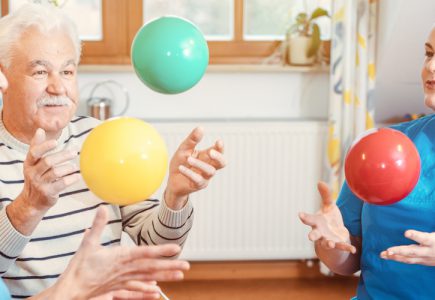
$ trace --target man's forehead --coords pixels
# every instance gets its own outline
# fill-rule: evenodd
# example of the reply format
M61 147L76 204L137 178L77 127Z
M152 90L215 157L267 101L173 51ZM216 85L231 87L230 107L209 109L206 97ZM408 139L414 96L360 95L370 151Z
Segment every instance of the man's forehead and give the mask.
M40 66L42 66L48 68L52 68L58 64L59 63L55 63L48 60L40 59L29 60L28 67L30 68L34 68ZM60 63L60 67L74 66L75 68L76 64L76 63L74 59L70 59Z
M31 57L32 60L39 58L31 56L38 56L37 52L46 52L52 50L50 55L54 55L58 53L62 55L75 55L76 50L74 42L68 34L63 29L54 29L49 32L42 32L38 27L32 26L23 31L17 38L17 39L12 45L14 52L20 52L27 56ZM46 57L43 59L50 59Z
M54 63L48 60L42 59L36 59L29 61L28 65L31 67L42 66L53 66L54 64ZM67 66L71 65L75 66L76 64L75 60L73 59L69 59L60 64L63 66Z

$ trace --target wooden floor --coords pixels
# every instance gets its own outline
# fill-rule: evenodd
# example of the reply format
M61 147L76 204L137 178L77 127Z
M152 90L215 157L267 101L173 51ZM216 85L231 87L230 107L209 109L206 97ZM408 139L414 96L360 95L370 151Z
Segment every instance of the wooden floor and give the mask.
M243 280L221 281L187 281L176 283L170 283L160 284L164 293L172 300L282 300L286 299L309 300L313 299L330 300L342 299L349 300L355 293L357 282L357 278L325 278L323 279L307 279L299 280L295 279L263 280Z
M355 294L358 278L354 277L342 277L336 276L330 277L320 274L317 263L310 267L304 262L290 262L266 262L198 263L192 264L192 270L187 273L184 281L173 283L159 283L163 291L170 300L278 300L291 299L304 300L315 299L330 300L341 299L350 300Z

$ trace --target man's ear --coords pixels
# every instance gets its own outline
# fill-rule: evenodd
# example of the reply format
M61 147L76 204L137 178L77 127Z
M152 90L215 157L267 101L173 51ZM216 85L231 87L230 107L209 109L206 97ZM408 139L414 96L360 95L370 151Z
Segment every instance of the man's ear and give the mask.
M8 82L6 76L4 72L5 68L0 63L0 92L3 94L5 94L8 86Z

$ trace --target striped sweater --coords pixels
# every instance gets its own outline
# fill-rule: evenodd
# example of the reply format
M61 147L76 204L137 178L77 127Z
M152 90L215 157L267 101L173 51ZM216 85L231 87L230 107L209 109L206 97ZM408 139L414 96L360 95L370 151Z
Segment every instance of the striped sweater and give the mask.
M123 230L138 244L150 245L168 243L178 243L182 246L192 225L193 215L193 209L190 202L180 211L173 211L166 206L164 201L160 202L152 199L134 205L122 206L111 205L104 202L89 191L82 179L61 193L57 202L47 213L30 237L19 233L12 225L6 214L5 207L13 201L22 190L24 181L23 170L23 165L29 146L15 139L5 128L0 118L0 274L10 290L13 299L22 299L35 294L52 285L63 271L79 246L85 230L91 226L96 208L102 205L108 206L109 212L109 222L102 234L102 245L115 245L120 243L121 234ZM92 128L99 124L98 120L87 117L75 117L63 131L58 141L57 151L73 147L79 149ZM79 157L75 163L79 164Z

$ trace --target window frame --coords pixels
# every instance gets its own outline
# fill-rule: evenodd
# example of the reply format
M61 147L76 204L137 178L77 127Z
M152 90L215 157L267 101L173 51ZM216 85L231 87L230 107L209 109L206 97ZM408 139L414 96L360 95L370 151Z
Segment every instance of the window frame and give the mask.
M242 64L259 63L267 57L270 56L281 43L281 41L248 41L243 39L244 27L244 0L234 0L234 39L230 41L208 41L210 52L210 62L215 64L238 63Z
M130 47L136 33L143 24L143 0L102 0L102 5L103 41L83 41L81 64L130 64ZM248 41L243 39L244 13L244 0L234 0L234 39L229 41L208 41L210 56L210 64L254 64L259 63L273 53L282 42L278 40L272 41ZM2 10L2 16L8 13L9 0L1 0Z

